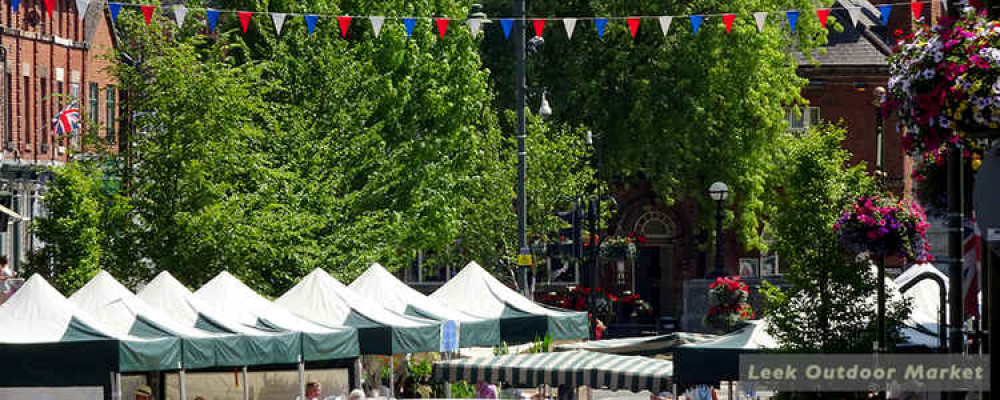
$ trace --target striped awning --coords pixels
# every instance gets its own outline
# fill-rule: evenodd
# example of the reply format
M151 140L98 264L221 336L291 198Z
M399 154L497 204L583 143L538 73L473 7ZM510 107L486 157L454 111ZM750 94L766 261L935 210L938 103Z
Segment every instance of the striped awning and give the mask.
M635 392L646 390L656 393L667 390L670 385L673 373L673 365L671 361L642 357L616 355L585 351L569 351L563 352L511 355L481 358L473 358L438 362L434 364L434 378L440 381L453 382L463 380L470 382L502 382L515 387L536 387L544 384L556 386L566 384L572 387L584 386L614 390L626 389Z
M683 332L677 332L665 335L626 338L570 343L555 346L556 351L565 351L582 350L623 355L640 355L649 356L667 353L671 353L676 347L684 344L705 342L719 337L715 335Z

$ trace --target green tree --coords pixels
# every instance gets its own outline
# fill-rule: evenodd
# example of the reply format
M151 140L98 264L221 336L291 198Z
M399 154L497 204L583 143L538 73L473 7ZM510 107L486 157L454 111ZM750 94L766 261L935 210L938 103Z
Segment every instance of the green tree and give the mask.
M860 195L876 194L876 187L872 178L866 174L864 165L847 166L850 154L841 147L845 129L832 125L823 125L801 135L787 138L788 151L780 155L784 168L780 176L779 210L770 226L774 239L774 249L787 267L783 276L792 286L786 293L774 287L765 290L768 315L772 324L769 329L785 350L800 352L870 352L876 337L876 277L868 263L857 261L843 249L832 227L844 208L852 203ZM887 331L894 342L900 339L899 328L908 314L907 305L899 298L891 299L887 307Z
M726 181L736 195L730 222L749 247L761 247L759 231L767 216L773 214L772 188L767 185L777 171L774 153L785 128L785 109L805 104L799 92L805 80L796 75L795 49L808 53L827 40L815 16L803 11L796 31L790 34L783 10L810 10L819 4L809 0L701 0L680 2L558 1L530 1L528 15L542 17L579 16L641 16L706 14L700 33L694 36L687 17L675 17L668 35L664 36L656 20L642 18L636 39L632 38L623 19L611 19L602 40L591 21L580 20L570 41L557 21L549 21L544 37L547 44L539 53L529 57L529 86L548 89L556 120L591 127L598 136L603 180L627 182L647 178L668 204L694 197L710 210L705 190L714 181ZM483 42L485 64L491 69L502 107L513 105L512 42L489 30ZM511 15L510 0L492 0L486 3L490 15ZM751 12L771 11L764 31L758 32ZM719 13L731 12L737 15L732 31L726 34ZM704 223L711 223L711 213L700 213ZM530 104L539 104L537 93Z

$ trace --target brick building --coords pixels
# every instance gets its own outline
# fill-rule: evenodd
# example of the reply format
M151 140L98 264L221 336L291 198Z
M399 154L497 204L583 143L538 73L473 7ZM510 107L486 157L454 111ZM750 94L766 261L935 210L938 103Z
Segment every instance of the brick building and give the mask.
M83 115L84 126L113 145L117 140L116 123L119 96L114 81L107 69L114 61L114 39L104 0L92 0L82 16L78 13L76 2L72 0L56 0L53 12L49 15L42 0L22 0L17 10L12 10L10 2L0 2L0 51L2 55L0 90L3 103L0 107L0 151L0 202L24 219L11 216L0 234L0 253L8 256L14 268L37 243L27 234L32 217L40 215L39 198L44 189L47 178L46 167L62 164L71 160L80 142L79 131L70 136L55 137L52 127L53 118L75 100Z

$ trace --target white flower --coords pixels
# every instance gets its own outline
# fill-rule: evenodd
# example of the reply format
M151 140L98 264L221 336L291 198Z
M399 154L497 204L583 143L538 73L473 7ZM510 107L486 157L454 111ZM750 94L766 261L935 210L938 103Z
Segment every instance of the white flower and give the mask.
M946 129L950 128L951 124L951 122L947 117L943 115L939 117L939 121L938 122L941 127Z
M929 80L933 78L935 74L935 72L933 69L929 68L930 69L926 69L921 73L921 77L926 80Z
M942 52L938 51L934 51L933 54L934 62L937 63L938 63L942 61L944 56Z
M1000 94L1000 78L999 78L991 85L991 89L994 94Z

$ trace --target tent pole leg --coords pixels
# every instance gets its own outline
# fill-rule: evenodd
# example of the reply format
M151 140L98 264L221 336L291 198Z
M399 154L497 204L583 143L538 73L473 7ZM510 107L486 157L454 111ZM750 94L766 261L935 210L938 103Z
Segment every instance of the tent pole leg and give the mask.
M389 380L389 393L388 398L393 398L395 393L394 378L395 375L394 370L394 363L395 365L394 355L390 355L389 360L389 369L390 373Z
M111 375L111 393L110 393L112 400L122 400L122 393L121 384L120 373L116 372L112 372Z
M187 400L186 385L186 373L185 369L179 369L179 380L180 400Z
M247 377L248 379L248 370L247 366L243 366L241 370L241 378L243 382L243 400L249 400L249 391Z
M675 399L675 400L679 398L678 395L678 386L675 382L672 386L673 397L671 398Z
M301 400L306 400L305 393L305 370L304 361L300 360L298 364L299 398Z

